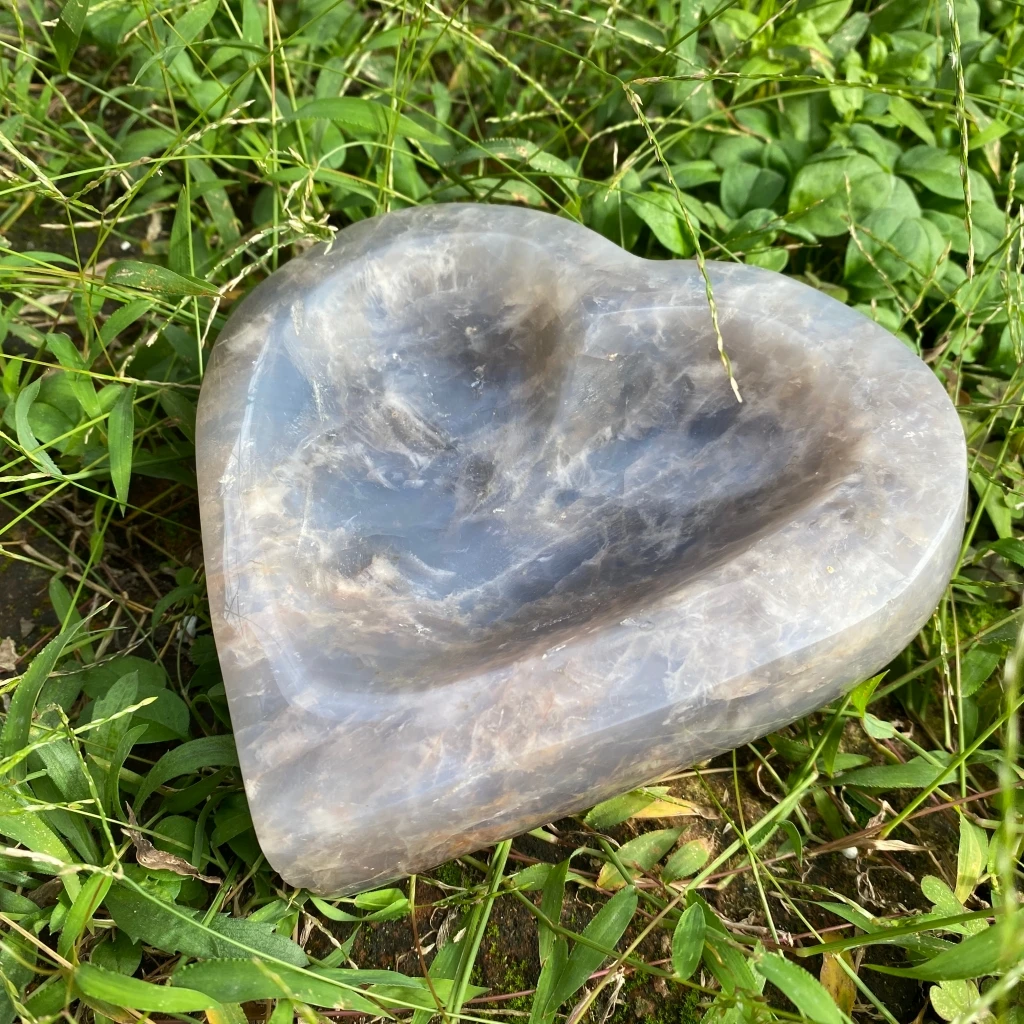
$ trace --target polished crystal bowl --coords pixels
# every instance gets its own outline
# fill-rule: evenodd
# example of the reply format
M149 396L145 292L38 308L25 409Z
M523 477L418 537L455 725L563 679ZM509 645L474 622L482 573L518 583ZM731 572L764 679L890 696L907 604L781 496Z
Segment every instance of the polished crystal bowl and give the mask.
M896 655L931 614L953 571L963 527L966 472L964 439L956 412L936 377L902 342L866 317L807 285L745 264L708 264L724 341L742 400L738 401L718 354L704 281L695 262L640 260L575 222L527 209L461 204L405 210L358 223L276 272L241 304L220 336L202 387L197 444L203 535L215 633L252 817L264 853L288 882L323 892L353 891L425 869L744 743L826 704Z

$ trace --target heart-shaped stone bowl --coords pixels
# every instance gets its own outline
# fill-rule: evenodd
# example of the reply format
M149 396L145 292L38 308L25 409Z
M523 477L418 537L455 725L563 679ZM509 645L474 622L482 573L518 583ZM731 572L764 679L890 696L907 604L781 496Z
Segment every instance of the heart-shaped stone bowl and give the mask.
M214 627L250 810L263 851L287 882L323 892L348 892L423 870L737 746L822 706L887 663L928 619L952 573L962 532L966 486L965 444L956 412L933 373L896 338L864 316L804 284L747 265L708 264L714 299L743 402L737 402L717 353L704 282L694 262L641 260L572 221L514 207L449 205L406 210L356 224L272 275L235 311L214 350L201 393L197 439L202 525Z

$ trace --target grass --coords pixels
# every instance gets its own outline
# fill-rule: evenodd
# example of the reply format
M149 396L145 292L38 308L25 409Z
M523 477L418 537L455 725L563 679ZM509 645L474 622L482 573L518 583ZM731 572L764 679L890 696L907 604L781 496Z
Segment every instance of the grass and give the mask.
M0 661L5 713L0 745L0 1021L182 1019L304 1021L389 1012L406 1019L655 1021L882 1020L1021 1020L1020 615L1024 486L1022 405L1024 8L1012 0L655 0L471 3L334 0L9 0L0 9L0 591ZM426 876L355 900L318 900L281 884L262 859L246 810L209 623L194 493L194 403L210 349L235 302L279 264L348 223L405 205L453 200L527 204L579 220L641 256L740 260L794 275L867 313L922 355L957 402L970 450L971 503L960 565L934 618L886 672L832 707L722 759Z

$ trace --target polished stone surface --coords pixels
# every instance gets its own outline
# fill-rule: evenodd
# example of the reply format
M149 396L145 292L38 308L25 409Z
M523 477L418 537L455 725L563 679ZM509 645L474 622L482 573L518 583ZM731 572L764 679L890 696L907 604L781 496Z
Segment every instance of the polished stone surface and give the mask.
M963 525L966 450L957 415L935 376L900 341L860 314L798 282L747 265L709 264L724 335L744 401L737 404L716 352L703 283L694 263L642 261L571 221L518 208L453 205L404 211L357 224L274 274L238 308L217 343L201 394L198 449L204 543L215 630L250 807L262 848L286 881L321 891L350 891L435 865L736 746L819 707L893 658L932 613L952 570Z

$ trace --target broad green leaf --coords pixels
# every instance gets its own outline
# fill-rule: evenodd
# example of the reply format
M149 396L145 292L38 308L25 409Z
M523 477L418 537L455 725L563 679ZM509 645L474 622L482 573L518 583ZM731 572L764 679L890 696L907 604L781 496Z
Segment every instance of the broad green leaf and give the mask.
M0 751L5 759L11 757L28 743L34 709L42 687L69 643L78 633L80 625L76 623L50 641L36 656L23 675L12 697L0 737ZM23 761L12 769L11 773L14 778L23 778L25 773Z
M431 990L418 979L409 979L401 975L395 976L403 979L402 984L377 984L367 990L368 994L380 1000L383 1004L394 1008L412 1006L419 1007L436 1013L437 1003ZM440 1000L444 1001L450 996L455 982L447 979L439 979L434 982L434 990ZM468 985L466 989L466 998L472 998L487 990L478 986Z
M238 766L238 758L232 736L218 735L191 740L166 752L157 762L144 779L136 798L136 808L140 812L147 797L160 786L172 779L195 772L206 767Z
M123 141L119 154L121 161L131 163L154 153L167 151L174 145L178 138L175 132L169 128L161 127L149 127L129 132Z
M964 939L954 947L946 950L922 964L907 968L896 968L868 963L863 965L873 970L924 981L966 980L999 973L1017 962L1024 953L1024 930L1018 915L1008 921L1000 921L977 934Z
M896 727L892 722L881 719L869 712L865 712L862 721L862 725L866 733L874 739L890 739L894 738L898 735Z
M933 875L925 875L921 880L921 889L926 898L934 905L936 914L945 917L953 917L966 913L962 903L944 881Z
M721 180L721 174L713 160L694 160L672 165L671 170L672 178L680 189L692 189L704 184Z
M180 392L172 389L161 390L159 397L160 403L164 411L169 417L178 421L178 427L190 442L195 443L196 405Z
M794 853L798 864L802 866L803 862L803 840L799 831L792 821L784 820L778 823L779 827L786 833L787 838L779 847L776 854L781 855L790 852Z
M929 992L929 997L936 1014L945 1021L953 1021L959 1017L968 1013L972 1004L978 997L979 993L977 987L973 982L960 980L961 981L942 981L932 987Z
M359 902L359 896L355 901L358 908L370 910L365 914L353 914L333 906L329 903L315 896L310 897L313 903L322 914L329 919L341 922L350 922L388 920L404 916L408 913L408 900L400 890L381 890L376 893L362 895L367 896L380 895L388 901L380 905L369 901Z
M104 723L84 734L86 743L91 752L97 752L106 757L111 755L132 723L130 714L117 714L137 703L138 687L138 673L130 672L117 681L96 703L92 715L94 721Z
M531 140L514 138L492 139L473 143L451 160L451 165L460 165L473 160L489 157L505 161L513 165L524 163L532 169L555 178L571 192L576 192L578 173L569 163L548 153Z
M43 816L47 825L70 843L74 851L83 862L96 863L102 857L89 829L89 818L73 810L62 808L63 795L53 780L47 776L36 776L31 783L32 794L37 800L52 806ZM40 753L49 743L37 749L36 753ZM45 765L46 760L40 757Z
M509 876L510 883L518 890L524 892L540 891L548 881L554 866L544 862L531 865L516 872Z
M132 938L170 953L182 953L188 956L212 959L223 958L251 958L254 952L268 955L296 966L304 966L308 959L299 946L289 939L276 933L273 925L219 914L205 925L199 911L166 902L149 893L145 895L127 882L115 882L107 893L104 902L116 924Z
M74 975L75 986L82 994L116 1007L176 1014L208 1009L216 1006L216 1001L204 994L193 990L154 984L106 970L98 966L86 963L78 966Z
M139 679L136 704L152 698L151 702L132 713L135 723L145 723L144 737L139 742L150 743L188 739L188 730L190 718L188 708L180 697L161 682L156 682L147 676ZM97 702L90 702L81 710L78 723L83 724L97 717Z
M0 948L0 975L6 984L0 985L0 1024L11 1024L19 1014L11 1000L12 991L18 997L23 999L25 990L33 978L37 955L36 948L15 933L9 931L5 934L3 944Z
M919 108L904 98L896 95L889 95L888 112L904 126L910 130L928 146L934 146L936 141L934 134L921 113Z
M349 129L374 135L387 135L393 129L394 134L410 139L436 144L444 144L445 140L405 115L393 111L382 104L362 97L324 97L306 102L287 117L287 121L315 119L329 120Z
M849 53L853 51L870 27L870 17L866 12L858 11L850 15L834 32L828 39L829 46L836 61L840 61ZM835 6L841 9L844 5L844 0L840 0ZM833 6L829 0L824 0L826 6Z
M950 773L920 757L915 757L906 763L858 768L843 774L835 781L844 785L856 785L864 788L885 789L906 789L925 788L933 784L940 775L944 781L948 780Z
M18 443L32 463L50 475L59 478L63 475L47 452L43 449L32 428L29 417L33 404L36 400L42 383L41 379L36 379L23 389L18 396L15 406L15 425Z
M109 414L108 427L108 446L111 477L122 514L126 508L131 471L134 436L134 414L135 384L122 388Z
M220 0L198 0L200 1L187 7L184 14L172 25L168 37L173 45L169 46L167 54L164 59L169 64L180 51L194 40L210 21L218 8Z
M914 147L903 154L897 164L897 169L900 173L915 179L931 191L946 198L959 199L963 197L963 186L960 175L960 162L957 156L944 152L933 145L924 145Z
M95 699L100 697L110 689L117 681L130 672L136 672L141 687L144 691L148 685L157 690L167 686L168 680L166 672L160 664L146 659L130 655L113 657L98 664L88 666L76 674L80 687L88 697Z
M150 300L138 299L121 306L108 317L100 329L100 337L104 344L108 345L122 332L147 313L153 310L153 305Z
M193 193L197 194L201 192L204 203L224 245L231 246L237 242L240 236L238 221L226 189L215 186L226 184L216 174L206 161L201 159L194 159L189 162L190 172L194 180Z
M755 962L756 970L784 994L805 1017L820 1024L846 1024L843 1016L825 989L817 979L802 967L788 960L781 954L768 953Z
M69 802L83 801L90 798L89 782L84 765L69 740L57 738L38 747L35 753L43 762L48 780L54 784L65 800Z
M54 975L35 988L24 1000L24 1004L28 1019L57 1018L65 1008L72 997L65 982L64 978L59 975ZM5 968L5 975L10 979L10 974Z
M103 805L108 814L114 817L119 817L123 814L120 801L120 773L125 761L135 744L141 741L149 727L145 725L134 725L121 735L110 757L105 783L101 791Z
M701 839L695 839L684 844L671 855L666 862L661 874L663 881L669 882L696 874L704 865L709 858L710 852L706 841Z
M211 1008L206 1011L207 1024L248 1024L248 1017L241 1004L221 1004L217 1009Z
M856 240L852 238L848 244L844 267L844 279L850 286L876 290L880 295L888 294L893 283L904 281L916 274L920 279L933 271L942 251L942 240L931 223L920 216L903 216L901 211L889 207L869 213L856 228Z
M673 195L662 191L647 191L640 195L627 197L627 203L633 210L648 226L658 241L670 252L679 256L689 256L694 250L686 230L679 204Z
M61 71L66 73L79 42L89 8L89 0L65 0L56 26L53 32L53 48Z
M93 381L86 372L87 368L84 358L66 334L49 333L45 337L47 346L60 363L68 372L68 378L71 389L86 415L91 419L99 418L102 412Z
M641 191L643 187L640 177L631 167L620 176L616 176L609 182L599 184L586 207L587 214L586 223L593 229L628 250L634 246L644 223L628 203L628 199Z
M437 981L446 982L450 985L458 971L465 943L465 936L463 929L466 918L461 918L453 932L460 938L444 943L434 957L428 968L428 972L436 987ZM413 1024L428 1024L435 1016L434 1008L426 1009L419 1009L414 1012L412 1019Z
M673 934L672 943L672 964L675 975L682 980L689 980L700 961L703 951L706 926L703 908L697 904L693 904L680 917Z
M597 830L607 829L628 819L653 801L656 797L641 790L634 790L599 803L585 815L584 820L588 825Z
M10 790L0 789L0 834L20 843L28 849L54 861L70 864L74 861L64 844L42 819L40 815L21 802ZM80 891L80 885L74 874L63 874L61 878L67 892L74 899Z
M133 943L130 937L122 931L115 931L114 935L95 946L91 950L89 959L92 964L120 974L131 976L136 972L140 964L142 955L142 946L138 943Z
M836 31L846 19L853 0L813 0L803 9L805 15L814 25L819 32L828 33Z
M151 617L151 623L154 628L159 624L164 614L172 607L200 593L202 588L196 583L188 583L174 588L158 600L155 605Z
M542 891L540 910L547 920L556 925L560 923L566 878L570 862L567 858L551 869ZM552 954L557 934L554 929L541 921L538 926L539 957L543 967Z
M264 45L263 30L264 17L257 0L243 0L242 5L243 20L242 25L242 39L251 46L262 49Z
M217 295L217 287L197 278L182 275L160 265L133 260L121 260L114 263L107 269L105 280L107 284L120 285L171 297L213 295Z
M574 944L563 969L554 985L552 993L547 1005L548 1010L556 1009L579 990L612 952L631 921L637 906L637 892L631 885L620 891L603 905L594 918L585 928L582 935L601 948L597 949L578 942Z
M979 690L989 678L1003 659L1003 654L1000 648L977 645L969 650L961 660L960 669L960 683L962 696L967 697L971 696Z
M90 876L82 886L81 890L75 899L65 919L56 950L60 956L67 958L76 942L83 933L102 902L111 884L112 878L108 875L96 873Z
M247 803L242 793L230 795L219 804L214 815L215 826L210 842L215 847L223 845L252 828L253 826ZM391 920L407 915L409 910L408 899L399 891L399 898L391 904L358 920Z
M725 169L720 182L721 206L730 217L737 218L755 208L770 208L777 198L781 195L786 184L786 179L774 169L758 167L744 162L736 162Z
M814 19L802 13L790 17L782 21L777 28L773 42L778 46L793 46L809 50L828 58L832 56L828 46L820 35Z
M528 1024L550 1024L554 1019L557 1008L552 1001L554 990L565 968L568 957L568 944L564 937L556 935L549 955L542 967L538 980L532 1003ZM415 1024L425 1024L420 1021Z
M888 206L906 216L918 216L920 209L907 184L895 176L886 172L870 157L846 150L829 151L805 164L796 175L789 194L788 207L791 224L819 236L840 235L848 232L851 218L855 224L861 222L871 211Z
M58 620L67 631L80 630L84 620L74 605L72 596L59 577L53 576L48 585L49 596ZM92 645L82 639L75 646L77 651L81 653L84 661L89 662L93 661L93 652Z
M969 820L965 815L961 815L960 824L960 833L955 894L957 899L963 904L973 892L984 872L988 857L988 835L986 831Z
M174 70L182 77L186 89L196 81L191 65L183 52L209 22L217 10L220 0L200 0L186 8L185 12L170 28L168 35L168 45L148 58L137 73L136 80L141 79L147 70L155 64L161 64L166 67L175 66Z
M621 846L617 852L617 856L622 865L630 874L630 878L624 880L619 871L611 861L607 862L602 868L597 881L598 887L612 890L621 888L634 878L636 874L650 870L657 863L671 850L682 831L677 828L658 830L644 833Z
M393 984L404 981L401 976L389 971L362 972L357 970L310 968L316 977L275 964L266 964L253 959L213 959L182 968L173 975L170 984L200 991L220 1002L235 1003L286 997L325 1008L356 1010L376 1016L382 1015L381 1006L352 989L358 985L373 981ZM423 986L422 978L408 978L410 987Z
M170 269L177 274L188 276L192 275L191 234L191 209L188 199L188 192L183 188L180 194L172 226L169 240L168 261Z
M865 712L875 690L884 677L885 673L881 673L858 684L850 693L850 703L862 716Z

